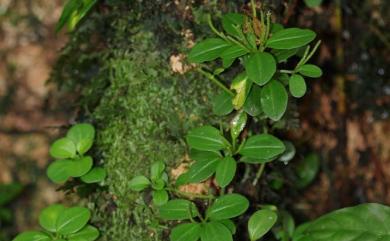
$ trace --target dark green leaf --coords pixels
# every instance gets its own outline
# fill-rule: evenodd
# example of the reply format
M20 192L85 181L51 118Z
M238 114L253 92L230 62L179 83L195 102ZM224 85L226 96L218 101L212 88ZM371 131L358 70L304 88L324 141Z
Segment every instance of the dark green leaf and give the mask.
M246 124L247 120L247 116L246 112L242 111L238 112L232 120L231 119L230 126L232 139L235 140L240 134L244 128Z
M186 136L187 142L191 148L192 148L205 151L218 151L227 147L227 142L225 138L221 135L219 130L211 126L204 126L202 127L196 128L189 131L188 135Z
M72 161L68 160L56 160L50 164L47 170L47 175L51 181L58 184L63 183L71 176L68 173L68 171L72 165Z
M306 92L307 89L306 84L304 79L301 75L297 74L292 74L289 80L289 88L291 95L297 98L299 98L303 96Z
M307 6L312 8L320 6L322 4L323 0L304 0L304 1Z
M288 100L288 95L286 90L284 86L280 82L273 80L263 87L261 91L261 100L262 108L267 117L275 121L277 121L281 119L287 108Z
M226 68L230 67L236 58L240 57L248 53L248 51L244 48L238 45L233 45L229 47L223 52L222 51L221 57L223 61L223 67Z
M131 179L129 184L129 188L134 191L141 191L148 187L151 183L150 183L149 179L142 175L138 176L137 176Z
M175 185L178 186L176 187L184 185L189 183L189 176L188 172L186 172L182 174L176 179Z
M250 80L251 80L257 84L262 86L269 82L276 71L276 63L274 58L271 54L264 52L260 52L262 53L255 53L251 54L249 58L245 63L245 68L248 76Z
M284 29L284 26L282 24L276 23L272 23L271 28L271 33L275 33L279 31Z
M71 140L73 141L73 142L76 146L77 151L82 155L88 151L92 146L94 140L95 134L95 130L93 126L89 124L77 124L71 127L67 133L66 137Z
M65 209L66 208L62 205L58 204L54 204L42 210L39 216L39 224L45 229L50 232L56 232L56 223L58 218L62 213Z
M21 193L23 189L23 185L22 185L19 183L9 183L7 184L0 184L0 206L5 205L12 201L14 199Z
M285 149L283 142L277 138L269 134L261 134L259 135L251 136L245 143L240 152L241 155L251 158L264 160L265 159L271 159L283 153Z
M151 167L151 177L150 175L151 180L155 180L161 177L165 169L165 165L163 161L158 161L154 163L153 163Z
M233 100L232 96L228 93L224 91L215 97L212 102L213 106L213 113L219 116L223 116L228 114L233 110L233 106L232 101Z
M215 173L218 164L219 158L217 158L210 160L198 161L193 164L190 168L188 172L188 182L191 183L196 183L201 182L207 179Z
M321 77L322 75L322 71L318 66L310 64L306 64L298 68L298 72L305 76L315 78Z
M184 224L180 224L173 228L170 235L170 240L173 241L197 241L200 237L201 228L201 224L197 223L186 223Z
M329 213L310 223L305 225L303 229L301 229L294 234L293 241L305 241L309 240L322 241L385 241L390 240L390 207L380 204L371 203L367 204L363 204L353 207L345 208Z
M106 171L104 168L100 167L94 167L86 174L82 176L81 175L81 180L85 183L91 184L89 183L95 183L102 182L106 177Z
M74 233L82 229L87 223L90 218L91 214L89 210L87 208L79 207L71 207L73 208L68 208L63 211L59 216L56 223L56 229L59 234L66 235Z
M249 115L253 116L257 116L262 112L261 101L261 87L254 85L251 89L249 94L246 100L244 105L244 109Z
M227 194L216 199L214 203L212 205L207 211L207 217L208 217L213 220L221 220L233 218L240 215L246 211L249 206L249 201L243 196L239 194Z
M227 227L219 222L213 221L214 222L204 223L201 232L201 241L233 241L231 233Z
M291 28L287 28L279 31L273 34L266 44L267 47L277 49L291 49L300 47L305 45L311 42L316 36L315 32L312 31L308 29Z
M221 55L227 48L231 46L231 45L222 39L218 38L209 38L207 39L202 41L196 44L191 50L188 56L189 61L193 63L200 63L213 60L221 56Z
M296 48L294 49L278 50L272 51L274 56L278 63L284 62L285 61L289 58L293 56L297 53L299 48Z
M275 212L265 209L264 210L260 210L254 213L250 218L248 222L248 230L250 238L251 241L254 241L259 239L265 235L273 227L277 220L277 215Z
M68 237L68 241L93 241L95 240L99 237L99 233L98 229L90 225L88 225L84 227L84 228L77 232L69 235Z
M155 190L152 192L153 202L156 206L160 206L166 204L168 202L169 198L169 196L166 190L162 189L163 190Z
M200 161L208 161L220 158L221 156L221 154L217 151L200 151L195 149L191 149L190 152L190 156L191 160Z
M191 216L194 217L198 216L198 211L194 203L191 202L187 200L181 199L174 199L176 200L171 200L169 201L165 204L159 207L160 217L166 220L180 220L189 219Z
M42 232L34 231L26 231L28 232L24 232L16 236L12 241L51 241L51 238L46 234Z
M231 220L229 219L225 219L227 220L219 220L218 222L222 224L228 228L232 235L234 235L236 232L236 227L235 223Z
M244 22L244 15L236 13L229 13L222 16L222 26L223 28L227 33L236 37L240 35L239 34L237 29L237 27L239 27L238 29L241 29Z
M314 154L310 154L303 159L298 162L296 168L296 173L298 178L297 181L297 186L301 188L303 188L310 184L313 181L317 174L319 170L319 165L320 165L319 161L319 157L316 154L312 153Z
M93 163L92 157L88 156L87 156L76 159L72 160L71 159L71 164L67 167L69 168L67 172L71 177L80 177L86 174L91 170Z
M50 150L50 154L52 157L60 159L73 158L76 156L76 147L72 140L68 138L64 137L66 138L61 138L57 140L51 145Z
M226 157L221 160L220 160L216 169L216 180L219 186L222 187L226 187L233 180L234 176L235 176L237 163L236 162L232 157Z
M242 162L252 164L260 164L270 162L274 160L274 158L270 159L258 159L252 158L245 156L244 156L240 158L240 162Z

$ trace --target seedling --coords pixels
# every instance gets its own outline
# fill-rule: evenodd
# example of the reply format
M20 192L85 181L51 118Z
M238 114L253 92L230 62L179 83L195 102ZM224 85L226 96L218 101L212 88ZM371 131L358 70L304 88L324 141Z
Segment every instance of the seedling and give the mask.
M86 152L92 147L95 135L95 130L93 126L89 124L76 124L69 129L66 136L55 141L50 148L50 155L57 160L50 164L47 170L47 174L50 180L56 183L63 183L72 177L75 178L79 178L86 183L91 183L100 182L105 179L106 173L104 169L100 167L93 167L93 160L91 156L85 156Z
M99 236L99 231L94 227L88 224L91 214L87 208L79 207L75 207L67 208L59 204L54 204L42 210L39 217L39 223L43 230L44 231L29 231L21 233L14 238L13 241L85 241L95 241Z

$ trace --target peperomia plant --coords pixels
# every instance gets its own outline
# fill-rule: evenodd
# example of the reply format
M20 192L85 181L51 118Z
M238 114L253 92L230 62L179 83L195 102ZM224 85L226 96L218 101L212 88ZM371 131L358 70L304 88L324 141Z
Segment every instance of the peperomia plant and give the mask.
M67 208L59 204L54 204L42 210L39 217L39 224L45 230L41 231L29 231L21 233L14 238L13 241L95 241L99 236L99 231L93 226L88 224L91 214L87 208L79 207L73 207Z
M50 179L51 180L56 183L63 183L71 177L76 178L80 178L85 183L94 183L103 181L106 175L105 169L101 167L93 167L93 160L91 156L85 156L86 152L92 147L95 135L95 130L93 126L89 124L76 124L69 129L66 136L55 141L50 148L50 155L57 160L50 164L47 170L47 174Z

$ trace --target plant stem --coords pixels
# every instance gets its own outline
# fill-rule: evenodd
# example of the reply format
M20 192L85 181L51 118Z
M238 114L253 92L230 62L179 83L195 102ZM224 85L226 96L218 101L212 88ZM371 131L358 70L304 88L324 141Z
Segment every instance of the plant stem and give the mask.
M321 40L317 41L317 42L314 47L308 55L305 60L302 64L305 64L309 59L310 61L310 59L314 54L317 50L320 44L321 44Z
M282 69L278 71L281 73L285 73L290 74L294 73L294 70L286 70Z
M208 24L211 29L214 33L220 37L225 40L227 40L226 36L222 33L217 30L213 24L212 19L210 14L207 15L208 20Z
M223 84L212 74L200 68L195 69L200 73L204 75L206 77L223 90L227 93L232 96L236 95Z
M262 163L259 168L256 174L256 176L252 183L253 186L256 186L258 182L258 181L261 177L264 171L265 167L265 163Z
M255 19L257 17L256 6L255 0L251 0L252 14Z

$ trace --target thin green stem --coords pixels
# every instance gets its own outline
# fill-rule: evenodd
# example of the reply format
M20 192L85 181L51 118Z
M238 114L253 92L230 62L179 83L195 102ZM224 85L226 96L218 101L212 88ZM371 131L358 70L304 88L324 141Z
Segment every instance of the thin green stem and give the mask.
M290 74L294 73L294 70L286 70L282 69L278 71L281 73L285 73Z
M212 74L200 68L195 69L200 73L204 75L206 77L223 90L227 93L232 96L236 95L223 84Z
M266 31L264 41L265 43L268 40L270 32L271 26L271 13L269 10L266 15L267 15L266 18Z
M251 0L252 14L255 19L257 17L256 4L255 0Z
M317 41L317 42L314 47L310 52L306 58L305 59L303 63L301 64L304 65L307 61L311 60L310 59L314 54L317 50L321 43L321 40Z
M308 47L306 48L303 56L296 66L294 72L304 63L306 58L307 58L308 55L310 50L310 46L306 46Z
M226 39L227 40L236 44L245 49L249 52L251 52L251 50L246 46L236 39L230 36L227 36Z
M259 168L256 174L255 178L252 183L253 186L256 186L264 171L265 167L265 163L262 163Z
M211 15L209 13L207 17L209 27L210 27L213 32L220 37L225 40L227 40L226 36L222 33L217 30L214 25L212 21Z

